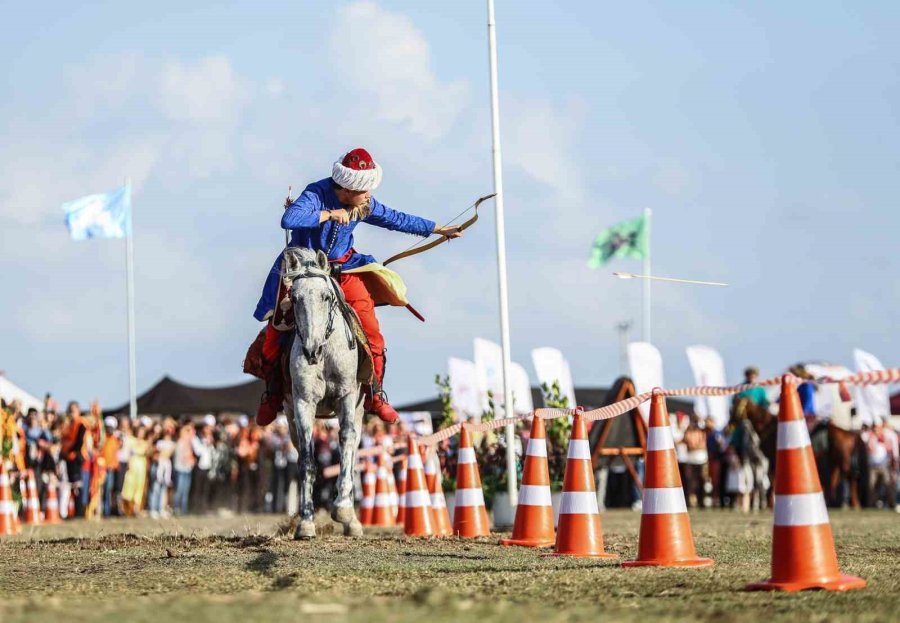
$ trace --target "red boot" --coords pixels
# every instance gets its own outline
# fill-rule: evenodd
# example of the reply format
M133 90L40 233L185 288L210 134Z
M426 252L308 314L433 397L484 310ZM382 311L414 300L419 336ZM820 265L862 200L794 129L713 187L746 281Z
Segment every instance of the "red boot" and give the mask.
M384 422L390 424L396 422L399 418L399 414L389 403L383 389L383 380L385 372L386 356L382 354L373 356L375 382L370 386L366 388L366 399L364 407L367 412L373 413L377 416Z
M282 374L282 368L280 363L281 353L281 337L282 333L273 327L271 322L266 328L265 340L262 346L263 370L265 377L266 389L256 415L256 423L260 426L265 426L272 423L283 406L284 396Z
M276 418L283 405L284 396L280 393L270 392L267 391L264 395L255 418L257 425L264 427L273 422Z

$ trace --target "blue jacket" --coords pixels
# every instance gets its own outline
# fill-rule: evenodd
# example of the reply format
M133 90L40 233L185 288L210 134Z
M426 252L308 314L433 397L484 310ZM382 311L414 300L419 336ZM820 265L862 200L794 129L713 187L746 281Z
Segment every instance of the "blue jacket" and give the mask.
M331 178L326 178L307 186L303 192L285 211L281 221L282 228L291 230L290 245L325 251L329 260L335 260L347 254L353 247L353 231L359 223L363 222L390 230L426 237L433 232L435 225L433 221L391 209L373 198L371 212L367 218L341 225L333 221L319 222L321 211L347 209L336 197ZM279 253L266 280L261 297L253 314L256 319L262 321L275 306L282 259ZM373 256L361 254L355 251L343 266L349 269L377 262Z

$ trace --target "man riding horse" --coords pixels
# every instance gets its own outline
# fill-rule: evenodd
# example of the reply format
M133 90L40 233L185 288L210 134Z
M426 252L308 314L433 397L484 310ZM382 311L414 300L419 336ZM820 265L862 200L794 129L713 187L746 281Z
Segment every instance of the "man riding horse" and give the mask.
M383 389L386 359L384 339L375 312L375 305L391 299L391 289L398 287L396 275L378 265L375 258L355 251L353 231L360 222L425 238L433 233L449 238L456 238L463 234L460 226L440 226L428 219L394 210L376 200L371 194L382 182L382 168L364 148L355 148L333 163L331 176L308 185L298 198L287 206L281 220L281 227L291 231L290 245L324 252L337 278L347 302L357 314L372 356L375 380L366 390L365 409L388 423L396 421L399 415L389 403ZM283 318L289 303L289 289L282 278L282 255L278 256L268 276L254 314L257 320L268 322L262 348L267 390L256 417L260 426L271 423L282 406L284 396L279 361L283 345L290 331L290 321ZM349 272L371 265L374 270Z

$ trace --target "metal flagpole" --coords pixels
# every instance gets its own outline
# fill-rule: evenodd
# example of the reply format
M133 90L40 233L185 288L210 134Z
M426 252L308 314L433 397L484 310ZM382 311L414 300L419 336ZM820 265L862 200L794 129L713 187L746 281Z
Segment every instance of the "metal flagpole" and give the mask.
M643 282L642 299L643 308L642 319L643 342L651 343L651 280L646 278ZM651 266L651 209L645 207L644 212L644 222L646 241L646 253L643 259L643 273L646 275L652 275Z
M492 132L493 175L494 179L496 231L501 339L503 366L502 365L504 396L504 416L509 417L513 415L508 299L502 177L502 167L499 126L499 111L496 44L496 32L493 0L487 1ZM516 507L518 499L514 424L509 424L506 428L507 476L509 497L511 506Z
M133 422L137 417L136 388L135 324L134 309L134 279L133 242L132 238L133 232L131 201L129 201L128 229L126 233L126 275L127 309L128 350L129 362L129 415ZM130 199L130 179L126 177L125 184Z

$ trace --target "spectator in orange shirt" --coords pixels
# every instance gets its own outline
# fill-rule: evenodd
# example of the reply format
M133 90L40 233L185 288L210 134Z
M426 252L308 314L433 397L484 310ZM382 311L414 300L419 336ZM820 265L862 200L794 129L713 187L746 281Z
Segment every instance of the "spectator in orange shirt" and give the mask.
M113 513L113 509L118 507L114 495L115 486L119 468L119 454L122 444L118 431L118 420L112 416L108 416L104 419L105 431L105 437L101 449L101 455L105 464L106 476L103 489L103 517L110 517Z

